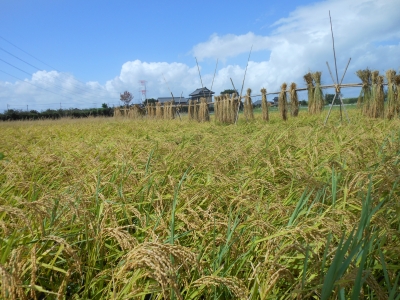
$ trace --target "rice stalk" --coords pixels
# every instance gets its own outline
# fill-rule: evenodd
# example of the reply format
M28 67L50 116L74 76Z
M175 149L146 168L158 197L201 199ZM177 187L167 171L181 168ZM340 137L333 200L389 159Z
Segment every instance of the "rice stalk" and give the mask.
M291 116L296 117L298 116L299 112L299 102L297 92L297 87L296 83L292 82L290 86L290 102L291 112Z
M269 105L267 101L267 90L264 88L263 87L260 91L262 95L262 101L261 99L262 109L262 118L263 120L268 122L269 120Z
M281 117L285 122L287 119L287 90L286 92L287 84L285 83L284 82L281 86L281 91L278 98L278 105L281 116Z

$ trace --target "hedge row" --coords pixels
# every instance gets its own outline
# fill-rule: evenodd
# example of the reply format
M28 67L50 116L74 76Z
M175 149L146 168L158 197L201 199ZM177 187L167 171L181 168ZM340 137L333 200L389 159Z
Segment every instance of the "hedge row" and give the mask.
M62 117L82 118L91 117L96 117L100 116L105 117L113 117L113 108L108 107L106 108L101 108L79 109L76 108L72 109L62 109L56 110L48 109L44 111L39 112L35 110L26 111L20 110L16 110L10 109L5 111L4 113L0 114L0 120L3 121L29 120L48 119L58 119Z

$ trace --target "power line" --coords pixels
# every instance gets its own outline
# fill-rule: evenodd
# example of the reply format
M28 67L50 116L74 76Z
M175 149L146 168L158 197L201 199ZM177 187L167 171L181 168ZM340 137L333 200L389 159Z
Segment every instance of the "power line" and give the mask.
M12 56L17 59L34 68L37 70L42 71L41 69L31 64L15 55L6 50L1 47L0 46L0 50L1 50ZM92 94L92 95L97 97L98 95L92 93L90 90L81 88L81 87L76 84L73 83L75 87L76 88L84 92ZM59 78L55 77L54 77L56 80L61 81ZM60 73L62 72L56 71ZM31 75L30 73L29 75Z
M34 86L52 93L57 95L65 97L70 98L70 97L59 94L29 82L12 75L4 71L1 71L4 73L12 77L20 80L23 82L29 83L30 84ZM14 68L30 76L32 76L32 74L20 68L19 68L12 64L0 58L0 60ZM72 92L67 90L62 86L54 83L52 84L56 86L63 90L70 93L74 93ZM85 99L80 95L76 93L75 93L76 95L85 101L87 101L87 99ZM101 99L113 99L111 98L98 98Z
M30 54L26 51L17 46L6 39L4 37L0 36L0 38L10 44L26 54L40 62L56 71L60 73L62 73L61 71L57 70L58 69L50 65ZM87 84L86 83L79 80L80 79L74 78L79 82L85 84ZM96 87L97 89L99 88L97 87Z
M43 88L28 81L26 81L22 79L8 73L2 70L0 70L0 72L4 73L8 75L21 81L21 82L29 84L38 88L54 94L56 95L70 99L72 98L61 94L56 93L50 90ZM24 72L23 70L20 71ZM0 60L2 60L1 58Z

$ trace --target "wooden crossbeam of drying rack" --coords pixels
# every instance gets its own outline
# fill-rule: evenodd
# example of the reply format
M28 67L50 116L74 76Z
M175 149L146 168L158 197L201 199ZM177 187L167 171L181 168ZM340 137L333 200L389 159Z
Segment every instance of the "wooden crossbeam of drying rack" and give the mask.
M343 88L361 87L364 85L361 83L349 83L347 84L342 84L338 87ZM339 85L331 84L329 85L322 85L319 87L323 89L332 88L337 88L338 86ZM189 107L189 105L187 104L176 104L171 107ZM268 95L277 95L281 93L281 91L277 92L272 92L265 94ZM306 91L309 89L307 88L297 88L296 91ZM256 97L263 96L260 94L258 95L253 95L250 97ZM208 105L213 105L216 103L214 102L209 102ZM194 103L191 105L200 105L200 103ZM242 96L240 99L240 100L245 98L247 96ZM385 85L387 85L387 83L382 84ZM289 92L289 90L284 91L287 92ZM238 99L238 96L237 98L234 99Z

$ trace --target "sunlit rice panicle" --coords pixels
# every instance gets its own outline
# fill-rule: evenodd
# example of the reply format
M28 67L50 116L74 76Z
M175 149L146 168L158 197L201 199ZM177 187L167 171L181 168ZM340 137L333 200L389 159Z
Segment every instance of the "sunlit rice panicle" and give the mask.
M204 286L208 287L224 285L233 295L239 299L246 299L248 294L248 292L245 286L241 281L236 278L232 277L220 277L213 275L209 276L205 276L199 279L191 284L195 287L200 287Z
M191 268L196 266L196 255L189 250L181 246L157 243L151 242L153 243L144 243L135 248L128 253L125 258L126 263L121 267L117 274L117 281L123 281L127 273L131 270L140 268L145 270L149 277L153 278L161 287L165 297L169 296L171 287L178 299L182 299L176 280L177 272L190 272Z

